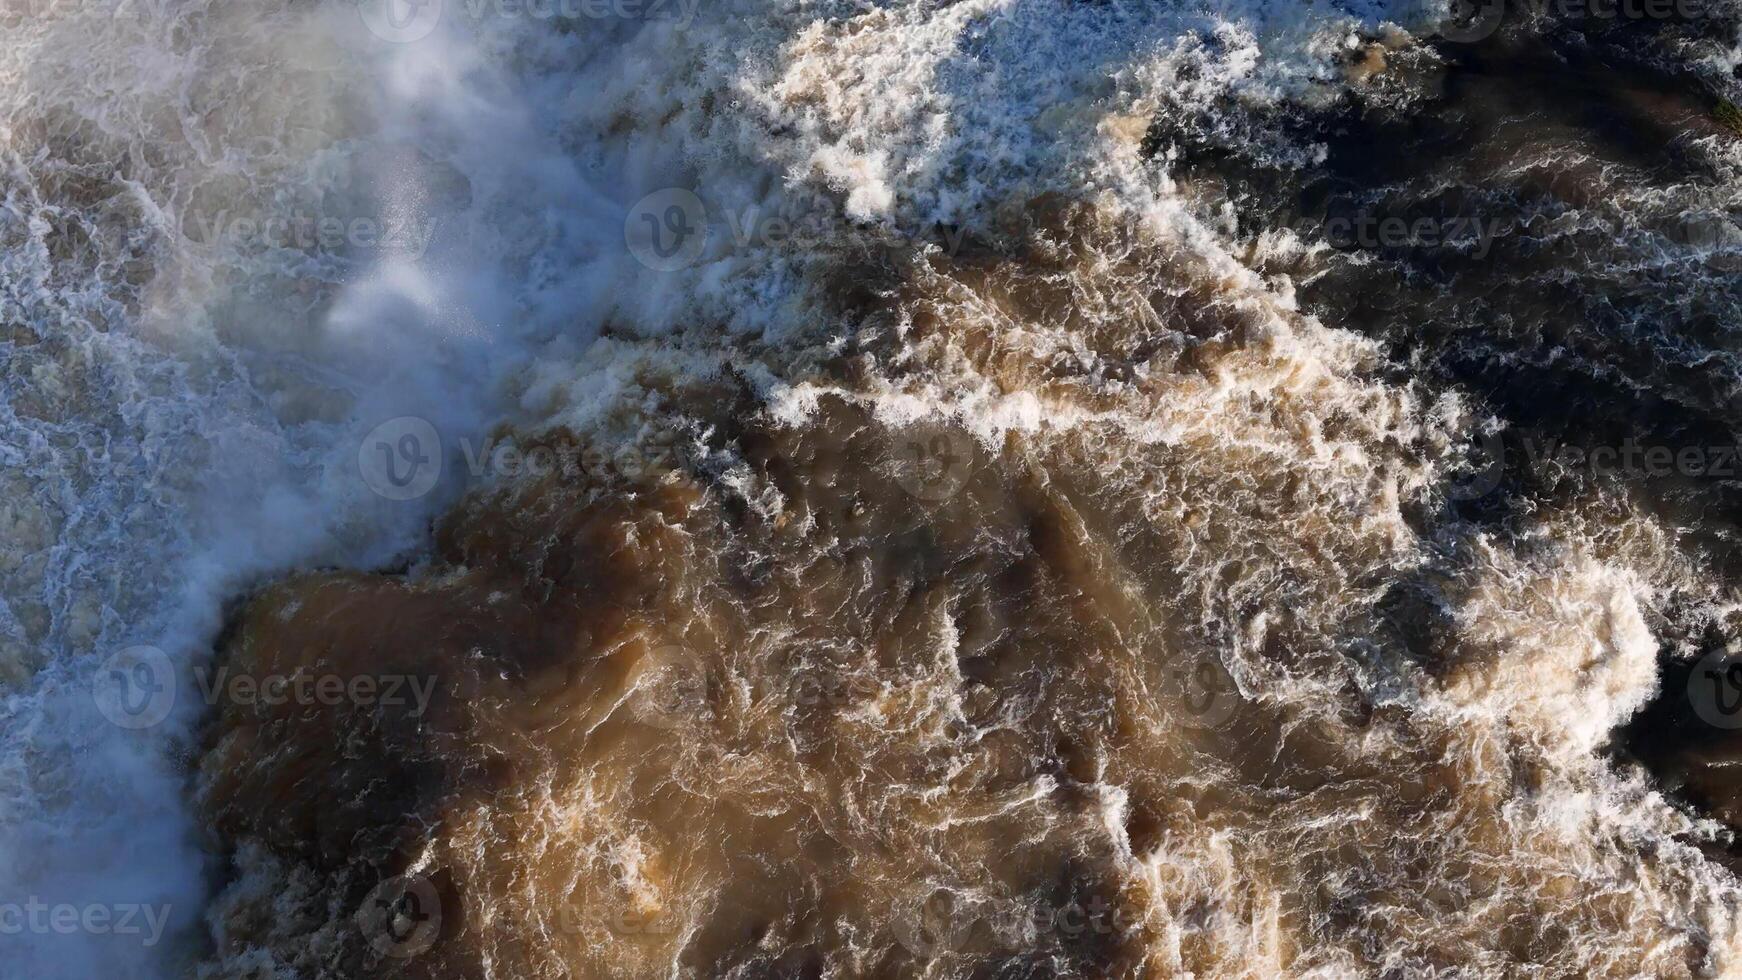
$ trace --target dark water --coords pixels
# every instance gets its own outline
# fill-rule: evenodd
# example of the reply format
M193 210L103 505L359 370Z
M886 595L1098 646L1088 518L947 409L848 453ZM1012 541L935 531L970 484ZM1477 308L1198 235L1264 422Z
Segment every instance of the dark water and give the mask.
M0 901L163 902L169 939L143 948L111 933L22 933L19 976L386 977L1725 977L1742 969L1734 827L1742 817L1742 647L1736 646L1742 169L1733 15L1601 21L1509 6L1496 32L1467 44L1419 3L1290 8L965 2L950 5L697 6L678 19L448 7L427 27L314 4L239 13L170 6L136 21L23 11L0 58L0 158L10 175L0 273L10 545L0 556L3 673ZM132 695L180 694L147 725ZM106 847L122 872L85 871Z

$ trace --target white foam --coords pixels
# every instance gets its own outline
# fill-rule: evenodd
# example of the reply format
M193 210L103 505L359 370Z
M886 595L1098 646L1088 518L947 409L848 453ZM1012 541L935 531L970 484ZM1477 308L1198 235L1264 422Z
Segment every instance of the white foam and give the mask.
M1309 470L1359 518L1353 531L1407 556L1417 545L1401 508L1444 477L1429 464L1385 469L1373 446L1441 424L1417 396L1361 377L1376 345L1295 315L1293 302L1235 259L1164 168L1138 155L1143 121L1156 114L1327 100L1345 91L1335 59L1354 29L1427 22L1415 4L1109 3L969 0L949 5L703 3L696 24L445 20L429 38L393 47L368 36L348 6L176 4L139 18L34 16L0 47L0 153L9 178L0 220L0 324L21 318L44 336L10 361L0 423L12 538L0 563L0 655L11 684L0 703L0 901L169 902L176 940L151 950L93 935L23 937L3 969L26 975L174 976L200 927L204 864L174 761L200 712L185 672L172 721L141 735L105 723L88 694L94 666L119 645L152 642L184 668L206 657L225 599L266 576L313 564L372 565L419 546L428 519L464 489L456 475L410 505L373 497L355 473L359 440L378 421L408 414L432 421L450 448L495 424L599 426L645 394L636 373L714 374L730 355L592 341L607 323L638 335L789 337L834 329L817 272L829 251L734 237L727 214L817 212L830 226L936 241L940 224L991 237L1040 194L1066 192L1200 268L1251 323L1257 355L1138 413L1090 409L962 373L867 394L748 369L780 420L797 425L828 395L860 398L889 423L942 414L960 419L990 447L1004 435L1116 428L1139 445L1215 445ZM1497 654L1489 726L1516 724L1567 768L1524 825L1667 833L1663 803L1606 780L1589 751L1652 691L1652 640L1642 615L1651 591L1629 570L1588 559L1536 567L1495 552L1459 608L1470 634ZM321 198L335 168L372 149L389 155L366 170L381 214L437 219L427 252L391 251L368 262L212 247L189 237L214 200L270 211L285 187ZM695 265L661 274L638 264L623 245L625 217L642 194L681 185L706 202L711 237ZM1166 911L1241 879L1225 836L1141 858ZM1305 702L1323 692L1249 670L1237 674L1251 694ZM1242 404L1281 393L1303 404L1296 430L1270 425ZM1368 438L1324 436L1323 417L1354 406ZM92 239L88 262L64 260L65 224L84 221ZM1213 923L1265 963L1263 929ZM130 294L124 260L152 263L154 275ZM1072 350L1072 338L1036 332L1035 349Z

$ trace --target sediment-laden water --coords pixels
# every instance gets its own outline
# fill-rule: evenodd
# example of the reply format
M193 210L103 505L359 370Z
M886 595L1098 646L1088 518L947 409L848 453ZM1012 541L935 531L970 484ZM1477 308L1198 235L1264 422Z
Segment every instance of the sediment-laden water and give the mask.
M274 978L853 977L1721 977L1742 973L1734 828L1742 821L1738 385L1742 380L1742 138L1735 3L1297 4L1024 0L907 3L85 2L0 0L0 977Z

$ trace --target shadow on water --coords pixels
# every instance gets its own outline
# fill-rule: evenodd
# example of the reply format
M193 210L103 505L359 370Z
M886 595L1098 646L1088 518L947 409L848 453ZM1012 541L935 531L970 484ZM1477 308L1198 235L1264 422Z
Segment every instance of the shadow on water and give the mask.
M1326 162L1307 176L1183 135L1185 170L1226 182L1244 228L1292 227L1334 248L1321 263L1275 269L1295 278L1303 306L1328 324L1362 333L1386 345L1397 375L1464 391L1505 423L1508 464L1497 492L1451 505L1474 526L1503 532L1530 513L1604 488L1679 529L1682 544L1724 582L1742 578L1742 484L1735 463L1727 474L1618 468L1602 474L1520 464L1526 447L1620 447L1626 445L1735 450L1742 257L1730 250L1738 205L1715 149L1737 138L1705 80L1669 68L1652 53L1654 33L1629 24L1588 32L1553 24L1539 35L1508 32L1479 45L1437 45L1443 63L1403 67L1425 105L1346 102L1327 114L1272 119L1288 139L1325 144ZM1703 666L1671 655L1666 638L1659 694L1613 739L1612 754L1644 764L1674 800L1734 826L1742 826L1742 733L1703 720L1689 692ZM1363 217L1434 223L1481 221L1492 234L1440 243L1339 240L1327 231L1336 218L1352 223ZM1712 649L1724 639L1690 618L1658 626L1682 648ZM1713 843L1712 857L1742 870L1742 850Z

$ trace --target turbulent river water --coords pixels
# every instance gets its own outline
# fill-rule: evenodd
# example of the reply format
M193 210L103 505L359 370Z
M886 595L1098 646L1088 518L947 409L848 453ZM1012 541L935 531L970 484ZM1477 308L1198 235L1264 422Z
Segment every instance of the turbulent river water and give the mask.
M1742 734L1742 109L1738 0L1518 0L1449 7L1434 0L0 0L0 975L7 978L1742 977Z

